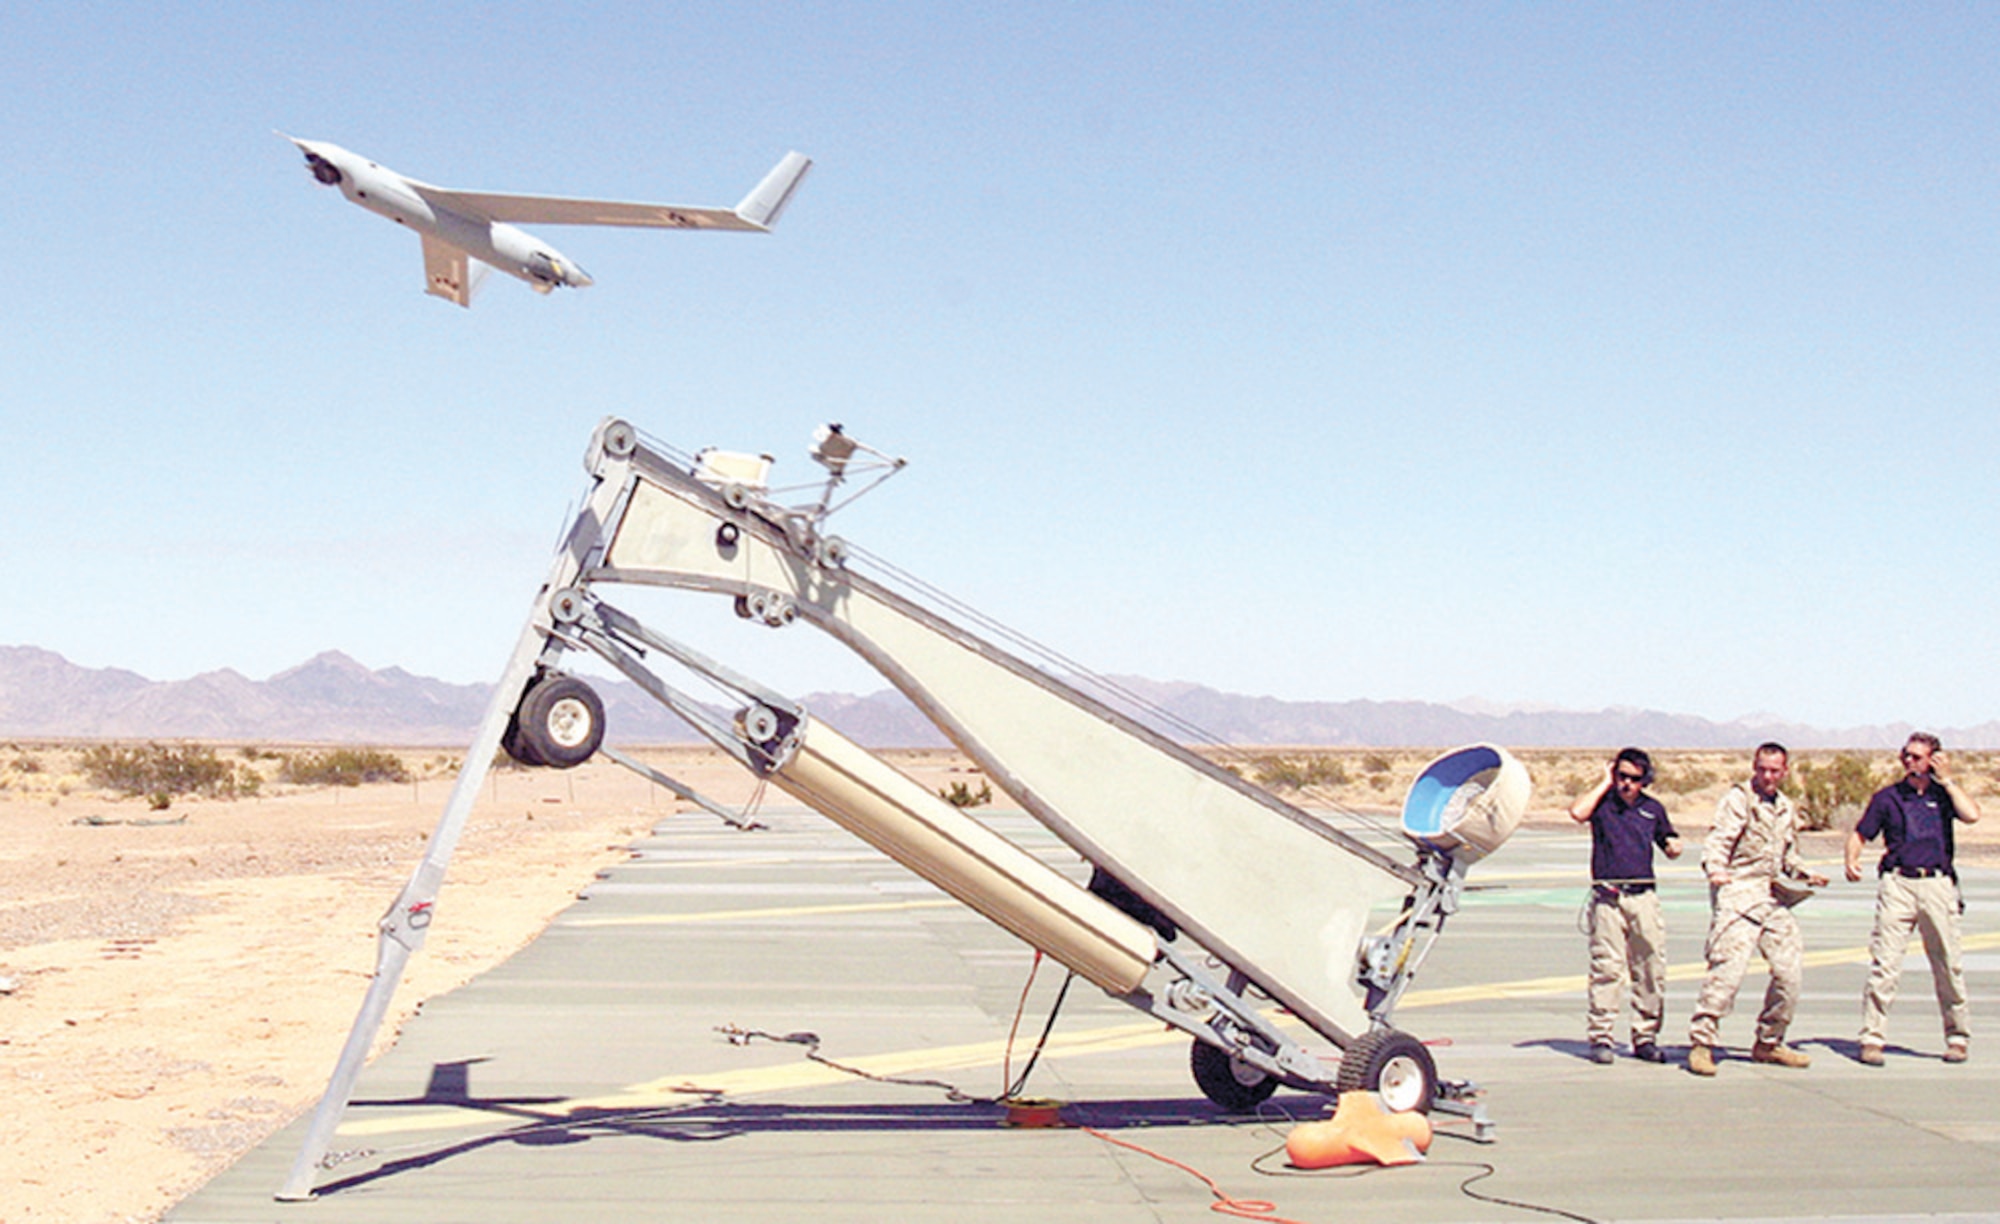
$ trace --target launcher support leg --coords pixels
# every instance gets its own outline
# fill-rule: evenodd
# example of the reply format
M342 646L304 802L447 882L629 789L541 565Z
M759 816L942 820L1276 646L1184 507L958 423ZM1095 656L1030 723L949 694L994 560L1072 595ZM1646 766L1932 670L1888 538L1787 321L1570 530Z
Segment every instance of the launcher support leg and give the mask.
M312 1116L306 1138L276 1199L283 1201L310 1200L314 1182L409 959L423 945L452 854L517 705L541 666L553 662L566 647L554 634L551 601L603 556L605 524L611 522L624 488L615 456L604 450L603 472L571 525L471 743L442 816L413 875L380 920L376 971L328 1084ZM593 438L593 464L605 443Z
M379 922L377 961L372 981L286 1181L275 1197L283 1202L311 1199L313 1183L411 955L422 948L451 856L515 708L532 677L546 643L545 631L531 622L491 700L421 863Z

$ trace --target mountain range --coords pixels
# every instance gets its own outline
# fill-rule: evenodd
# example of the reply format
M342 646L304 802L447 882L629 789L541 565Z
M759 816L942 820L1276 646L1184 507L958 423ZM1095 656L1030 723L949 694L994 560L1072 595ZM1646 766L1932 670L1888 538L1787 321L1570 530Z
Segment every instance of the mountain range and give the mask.
M395 667L373 670L338 652L326 652L259 682L228 668L177 681L155 681L123 669L82 667L53 652L30 646L0 646L0 735L14 738L179 739L457 746L469 740L486 705L491 686L424 678ZM1637 744L1666 748L1745 748L1770 738L1798 747L1892 748L1913 728L1905 724L1820 729L1765 716L1721 722L1688 715L1624 707L1590 711L1501 706L1474 699L1448 704L1413 701L1294 701L1227 693L1192 683L1112 676L1113 705L1176 740L1252 745L1428 747L1483 741L1522 747L1596 747ZM867 695L813 692L800 700L815 716L870 747L935 747L946 741L899 693L887 689ZM613 743L669 744L697 742L693 733L630 683L594 678ZM2000 748L2000 720L1972 727L1937 729L1950 747Z

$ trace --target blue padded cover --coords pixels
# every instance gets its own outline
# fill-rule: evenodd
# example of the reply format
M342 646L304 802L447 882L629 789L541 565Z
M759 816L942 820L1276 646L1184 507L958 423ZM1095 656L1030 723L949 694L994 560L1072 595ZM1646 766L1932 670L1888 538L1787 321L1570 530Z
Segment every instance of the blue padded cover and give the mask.
M1433 763L1412 785L1403 808L1402 823L1405 833L1428 840L1450 833L1446 818L1456 792L1468 781L1483 773L1499 768L1502 763L1501 755L1491 747L1477 746L1452 753ZM1454 824L1465 808L1462 803L1452 814Z

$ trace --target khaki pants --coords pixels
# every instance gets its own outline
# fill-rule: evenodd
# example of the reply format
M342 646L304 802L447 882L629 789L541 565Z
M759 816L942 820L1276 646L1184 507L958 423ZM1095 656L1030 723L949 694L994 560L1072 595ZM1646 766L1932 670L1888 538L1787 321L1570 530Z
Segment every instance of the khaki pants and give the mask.
M1768 879L1750 879L1711 889L1712 919L1707 950L1707 971L1690 1024L1690 1041L1697 1046L1716 1046L1720 1019L1730 1012L1753 952L1761 954L1769 966L1771 978L1756 1027L1757 1044L1780 1045L1794 1015L1802 983L1802 936L1793 912L1772 900Z
M1947 1040L1969 1040L1970 1009L1963 976L1958 885L1947 876L1908 879L1892 871L1880 877L1870 946L1871 966L1864 992L1861 1044L1879 1046L1885 1043L1887 1015L1897 993L1900 975L1913 928L1922 936Z
M1658 892L1611 896L1594 889L1589 908L1590 940L1587 1034L1592 1044L1610 1044L1629 988L1634 1012L1630 1035L1635 1046L1656 1043L1664 1017L1665 937Z

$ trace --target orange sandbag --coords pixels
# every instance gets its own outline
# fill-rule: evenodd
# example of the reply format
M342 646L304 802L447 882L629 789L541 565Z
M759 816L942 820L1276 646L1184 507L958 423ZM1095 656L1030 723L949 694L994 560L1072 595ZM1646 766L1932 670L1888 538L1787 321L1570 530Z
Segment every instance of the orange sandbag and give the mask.
M1398 1165L1418 1162L1432 1143L1432 1130L1427 1116L1419 1113L1390 1113L1383 1110L1376 1093L1364 1089L1341 1093L1334 1115L1328 1120L1300 1124L1291 1131L1286 1142L1287 1159L1294 1167L1310 1169L1371 1161L1383 1165Z

